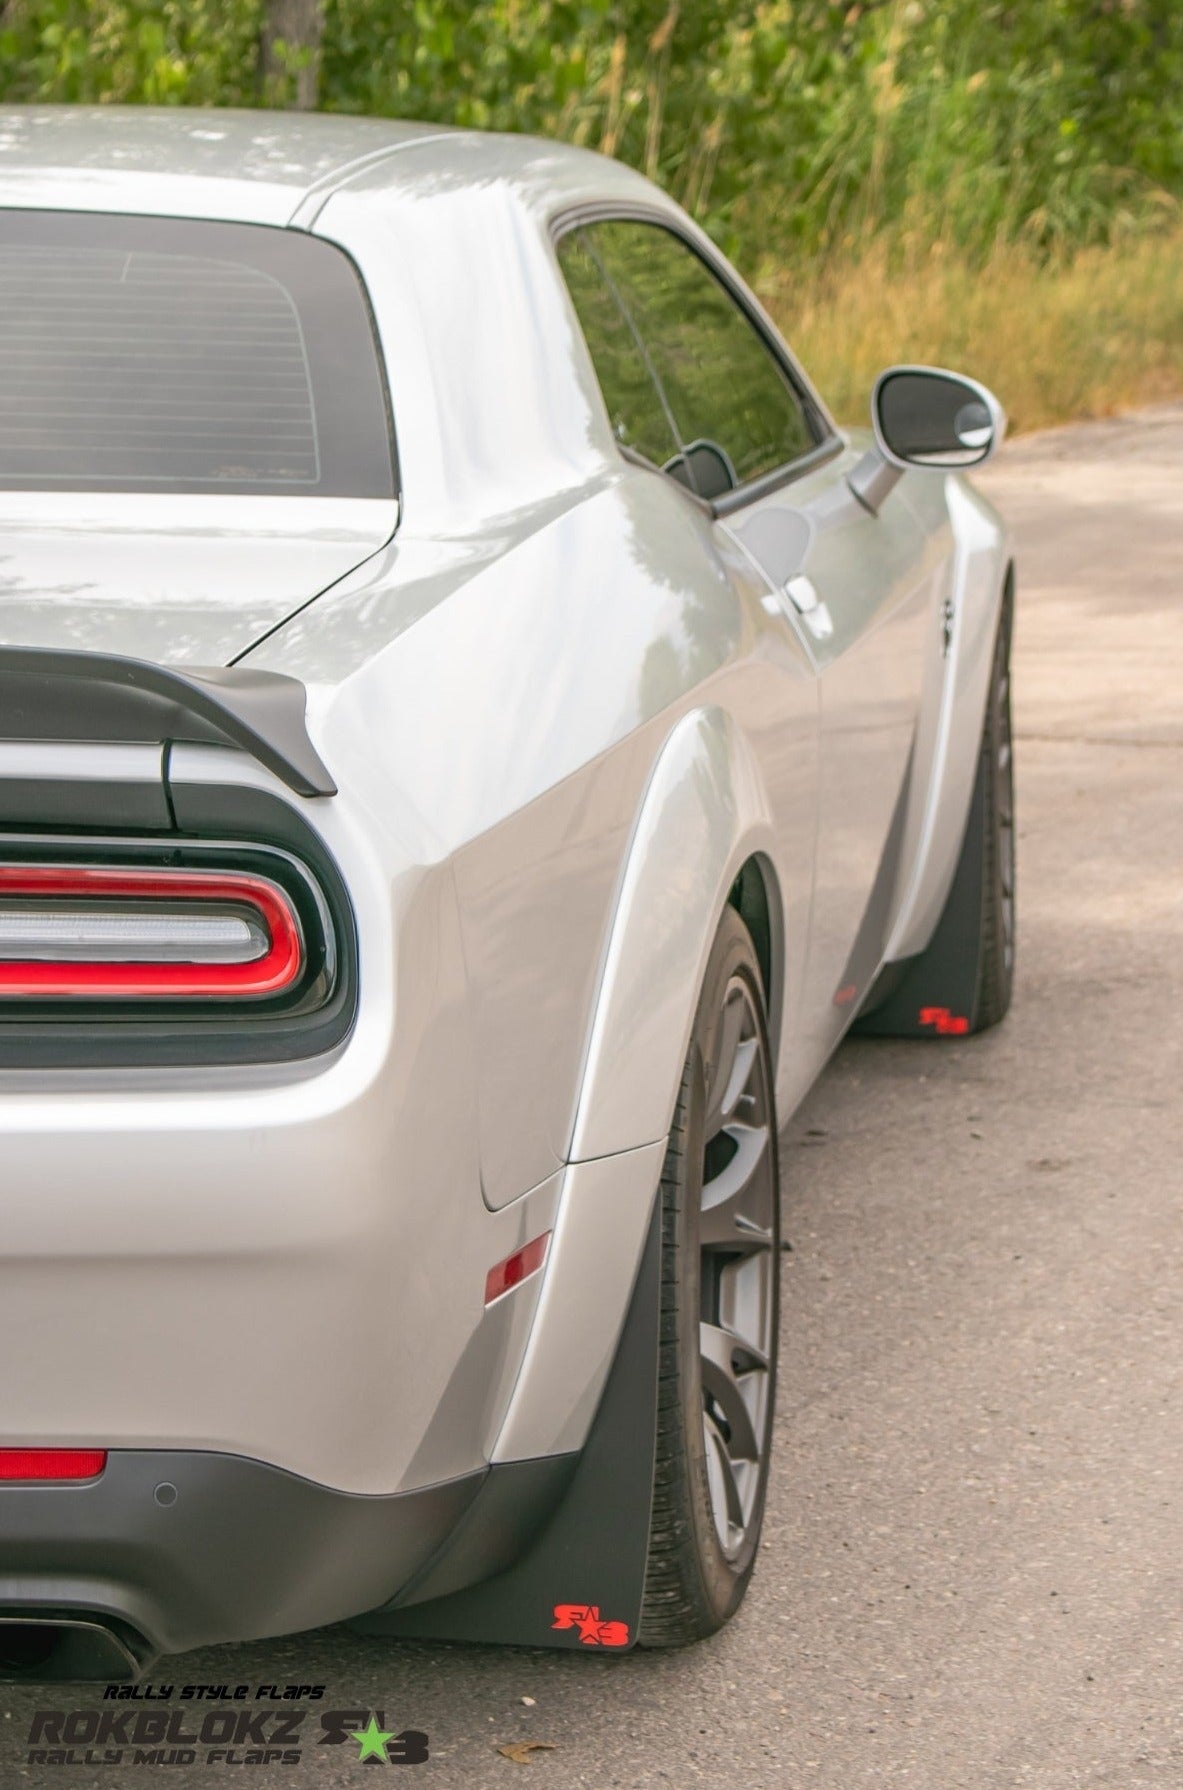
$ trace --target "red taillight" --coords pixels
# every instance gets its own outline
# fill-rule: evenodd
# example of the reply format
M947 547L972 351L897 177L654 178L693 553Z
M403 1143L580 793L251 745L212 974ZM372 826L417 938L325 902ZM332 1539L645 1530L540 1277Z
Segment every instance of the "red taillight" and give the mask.
M285 891L268 879L245 872L32 865L0 865L0 998L142 999L263 997L278 994L296 983L305 962L299 919Z
M0 1448L0 1480L79 1480L97 1477L105 1470L108 1451L93 1449L41 1449Z
M546 1256L551 1233L548 1231L517 1250L488 1272L485 1287L485 1305L489 1304L518 1285L542 1266Z

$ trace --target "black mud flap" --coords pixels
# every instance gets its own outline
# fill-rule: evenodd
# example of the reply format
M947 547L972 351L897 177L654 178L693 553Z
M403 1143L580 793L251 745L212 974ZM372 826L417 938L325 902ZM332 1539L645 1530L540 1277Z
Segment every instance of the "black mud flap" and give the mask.
M981 982L985 825L987 761L980 755L962 850L946 904L931 942L923 953L900 964L888 965L872 989L865 1008L851 1028L857 1033L883 1036L939 1038L969 1034L975 1029Z
M635 1644L640 1619L649 1536L656 1428L661 1256L660 1207L656 1204L619 1345L587 1442L578 1456L495 1466L453 1536L395 1603L350 1623L359 1632L396 1637L568 1648L590 1654L624 1650ZM460 1589L448 1589L474 1573L505 1552L518 1553L512 1564ZM556 1506L554 1495L557 1471L565 1483Z

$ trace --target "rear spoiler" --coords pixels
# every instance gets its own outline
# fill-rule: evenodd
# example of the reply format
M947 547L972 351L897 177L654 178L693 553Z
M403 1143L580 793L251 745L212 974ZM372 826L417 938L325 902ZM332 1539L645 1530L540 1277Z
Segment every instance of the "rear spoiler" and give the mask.
M147 743L178 742L228 744L247 752L302 797L335 795L335 783L313 745L306 728L306 689L299 680L282 674L240 667L174 670L145 661L105 653L0 647L0 740Z

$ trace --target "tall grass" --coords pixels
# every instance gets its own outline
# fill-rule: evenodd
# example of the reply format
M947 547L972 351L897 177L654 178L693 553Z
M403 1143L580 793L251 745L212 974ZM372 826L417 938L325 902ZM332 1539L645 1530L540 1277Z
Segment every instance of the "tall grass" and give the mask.
M757 282L762 296L836 414L846 422L865 422L870 389L877 373L892 362L917 361L960 369L986 381L1004 401L1014 430L1029 430L1183 395L1183 224L1160 234L1140 235L1048 259L1022 242L998 242L983 259L970 258L947 243L924 244L889 232L831 257L822 265L767 264Z
M1183 0L629 0L324 0L318 101L326 109L543 133L605 150L657 178L755 278L839 412L857 418L877 368L904 357L962 365L995 383L1022 428L1183 391ZM208 104L294 103L300 58L260 80L259 33L278 0L0 0L0 99Z

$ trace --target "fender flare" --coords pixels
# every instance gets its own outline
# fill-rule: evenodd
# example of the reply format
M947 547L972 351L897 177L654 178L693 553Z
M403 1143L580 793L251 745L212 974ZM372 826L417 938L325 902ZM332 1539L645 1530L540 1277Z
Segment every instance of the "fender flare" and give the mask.
M716 706L689 711L674 726L656 760L638 811L626 858L590 1030L568 1158L572 1162L588 1161L664 1140L669 1130L706 962L722 910L741 867L752 856L773 857L775 836L769 805L750 746L731 717ZM770 902L774 966L783 963L783 915L778 893ZM774 967L770 1019L774 1047L779 1028L781 976Z
M769 856L774 837L770 814L749 745L724 710L698 707L679 719L658 754L640 803L625 860L591 1026L573 1135L538 1306L511 1401L489 1452L494 1463L534 1458L580 1449L586 1440L616 1353L645 1244L702 980L721 913L741 867L753 855ZM770 904L774 930L782 925L778 890ZM774 987L784 953L773 938Z
M949 589L952 606L952 629L947 657L942 661L940 692L926 691L924 701L938 703L936 732L915 821L911 815L902 853L910 872L899 901L883 957L888 964L922 953L935 932L953 881L972 798L997 625L1008 584L1013 583L1013 557L1008 533L993 509L959 477L949 477L945 496L954 536L954 560Z

